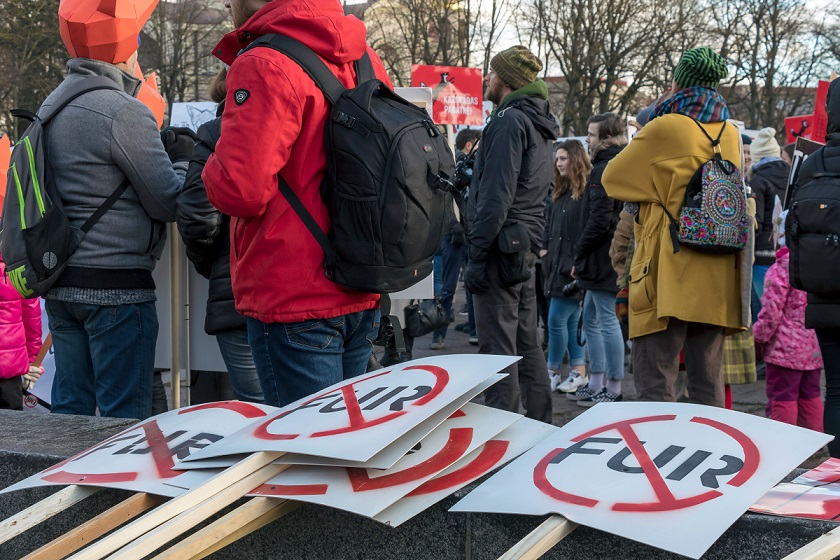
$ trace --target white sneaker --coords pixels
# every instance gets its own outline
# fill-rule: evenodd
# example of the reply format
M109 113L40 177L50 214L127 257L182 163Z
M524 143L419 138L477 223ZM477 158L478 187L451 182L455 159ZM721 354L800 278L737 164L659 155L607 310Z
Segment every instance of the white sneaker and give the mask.
M551 391L553 392L558 390L558 386L562 383L562 377L560 373L553 372L549 371L549 378Z
M571 370L568 378L556 388L558 391L566 393L574 393L581 387L588 384L588 377L577 370Z

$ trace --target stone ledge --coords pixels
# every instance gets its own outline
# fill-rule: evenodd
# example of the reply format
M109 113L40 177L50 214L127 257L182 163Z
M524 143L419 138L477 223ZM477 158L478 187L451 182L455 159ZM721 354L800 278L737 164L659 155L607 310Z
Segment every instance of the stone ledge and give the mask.
M464 489L396 529L390 528L365 518L319 506L307 505L209 557L215 559L354 560L441 559L494 560L542 522L543 518L525 516L447 513L447 509L468 492ZM4 428L0 437L0 488L5 487L101 441L130 425L133 421L0 411L0 423ZM749 514L741 517L702 558L712 560L764 560L781 558L837 526L831 523ZM580 527L545 555L545 559L599 560L636 558L650 560L671 560L683 557L586 527ZM0 547L0 560L18 559L127 497L127 492L104 490ZM0 519L4 519L55 492L57 488L40 488L0 495Z

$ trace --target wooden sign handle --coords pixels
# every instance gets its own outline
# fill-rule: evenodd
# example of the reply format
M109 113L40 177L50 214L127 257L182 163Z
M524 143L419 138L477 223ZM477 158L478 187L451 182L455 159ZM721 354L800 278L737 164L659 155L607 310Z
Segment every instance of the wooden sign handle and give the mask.
M840 552L840 526L825 534L783 558L783 560L833 560Z
M575 529L578 525L559 515L553 515L540 525L498 559L501 560L534 560L538 559Z
M50 349L52 345L52 335L50 331L44 341L40 349L36 356L35 361L33 365L40 367L42 364L43 360Z
M0 544L11 539L94 494L99 489L91 487L72 485L61 490L8 518L0 523Z

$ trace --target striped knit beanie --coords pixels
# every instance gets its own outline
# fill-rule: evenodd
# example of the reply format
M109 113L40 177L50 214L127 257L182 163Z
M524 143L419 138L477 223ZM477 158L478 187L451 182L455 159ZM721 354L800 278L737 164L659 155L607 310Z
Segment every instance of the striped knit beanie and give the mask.
M490 65L501 80L515 90L519 89L535 81L538 73L543 67L542 63L526 46L518 45L509 48L495 55L491 60Z
M684 52L675 70L674 80L681 89L698 86L717 88L720 81L728 75L728 71L725 59L706 46L694 49L690 49Z

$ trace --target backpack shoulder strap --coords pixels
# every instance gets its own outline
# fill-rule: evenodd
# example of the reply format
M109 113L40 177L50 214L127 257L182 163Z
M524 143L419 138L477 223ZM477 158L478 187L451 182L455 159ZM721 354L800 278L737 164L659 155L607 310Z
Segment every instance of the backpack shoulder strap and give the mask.
M715 139L712 138L705 129L697 120L692 117L689 117L698 127L712 144L712 147L715 148L719 146L722 135L726 127L727 123L728 122L724 121L720 131Z
M111 208L127 189L130 185L130 181L127 177L112 193L83 224L80 228L82 232L87 233L98 220Z
M357 85L367 81L377 79L375 73L369 54L366 49L361 58L354 63L356 73Z
M42 125L44 125L71 102L82 95L91 91L106 89L120 90L117 84L112 80L103 76L92 76L77 82L69 87L51 106L44 110L40 118Z
M289 57L301 67L313 80L320 88L331 104L335 104L346 89L340 81L315 53L309 47L298 41L286 36L275 34L270 34L257 38L244 51L259 47L269 47Z

